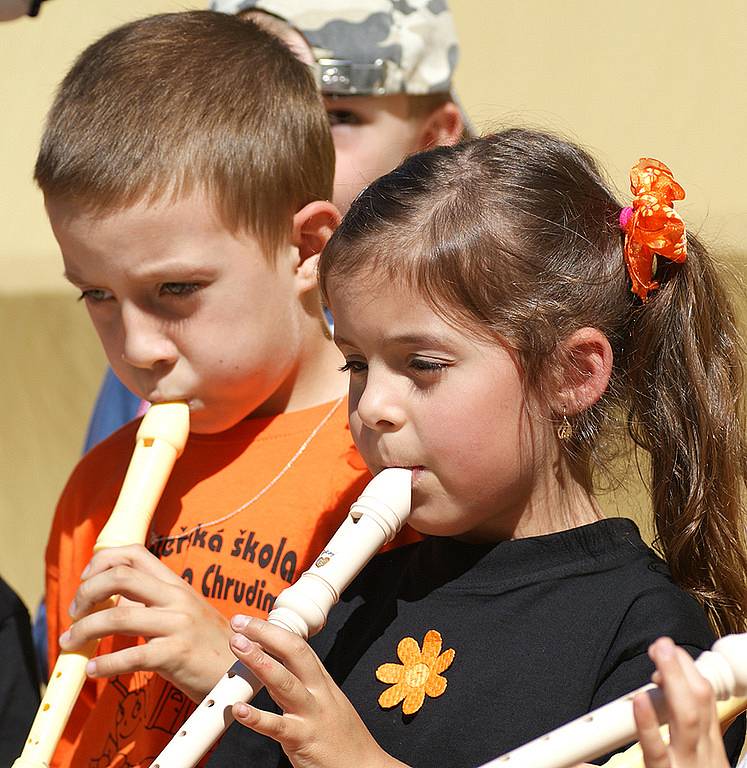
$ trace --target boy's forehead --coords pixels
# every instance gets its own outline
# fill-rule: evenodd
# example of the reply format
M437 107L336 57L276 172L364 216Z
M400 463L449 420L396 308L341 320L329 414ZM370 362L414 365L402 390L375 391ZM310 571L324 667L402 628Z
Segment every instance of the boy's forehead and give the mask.
M200 187L178 195L172 188L154 195L146 192L131 200L112 201L110 205L103 205L92 199L70 195L57 195L45 194L44 199L45 208L50 218L61 223L73 221L94 223L106 220L156 220L164 216L182 216L187 222L192 220L191 214L199 209L205 217L220 221L219 205Z
M183 273L208 272L234 262L238 253L249 269L254 265L275 270L277 254L263 238L247 225L230 223L207 192L198 189L180 196L164 195L154 199L142 198L131 204L103 209L63 196L45 196L45 206L51 227L60 249L67 273L80 277L92 266L102 267L119 259L142 278L153 278Z
M221 240L230 241L237 240L251 243L254 249L261 250L257 238L251 233L242 229L235 231L225 223L217 208L203 192L196 191L180 197L163 196L153 200L145 198L104 210L67 196L45 196L45 205L52 228L63 250L92 252L102 249L125 249L137 243L157 245L154 251L165 255L172 251L187 253L197 249L202 242Z
M44 202L47 215L53 232L65 255L65 245L78 240L84 240L91 237L92 230L96 229L96 222L101 220L106 214L81 201L76 201L74 197L63 195L56 196L45 195Z

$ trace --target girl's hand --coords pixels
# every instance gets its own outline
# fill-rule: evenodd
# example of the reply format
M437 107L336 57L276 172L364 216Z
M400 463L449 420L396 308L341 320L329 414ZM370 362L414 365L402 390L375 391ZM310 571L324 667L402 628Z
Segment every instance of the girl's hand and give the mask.
M231 632L228 620L142 545L106 548L95 554L90 562L70 609L74 624L59 638L62 650L77 650L90 641L114 634L146 638L147 642L93 658L87 665L88 676L99 678L142 670L154 671L183 691L195 701L200 701L234 661L227 642ZM88 614L98 604L117 594L120 598L116 606Z
M698 672L691 657L668 638L660 638L649 648L649 656L658 668L652 679L663 690L669 721L671 742L668 746L664 744L659 733L660 724L647 694L638 694L633 703L635 720L638 728L638 736L643 753L646 768L729 768L729 763L727 759L716 713L715 697L711 686Z
M237 633L231 639L231 646L237 658L249 668L265 686L273 699L283 711L282 715L266 712L244 703L234 704L233 711L234 718L247 727L278 742L295 768L349 768L353 766L392 768L404 765L383 751L374 740L349 701L329 675L316 655L306 642L288 631L264 621L239 615L232 618L231 625Z

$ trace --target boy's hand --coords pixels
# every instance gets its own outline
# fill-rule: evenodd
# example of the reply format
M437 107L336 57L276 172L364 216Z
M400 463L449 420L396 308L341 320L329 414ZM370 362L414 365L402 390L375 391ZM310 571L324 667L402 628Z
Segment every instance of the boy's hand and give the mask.
M269 693L283 711L282 715L266 712L245 704L234 704L233 715L242 724L277 741L295 768L349 768L353 765L387 768L404 765L384 752L374 740L349 701L329 675L316 655L305 641L281 628L264 621L236 615L232 620L232 626L237 633L231 639L231 646L237 658L249 668L266 687Z
M671 741L669 746L664 744L659 733L659 723L654 709L647 695L639 694L634 700L634 713L646 768L728 768L729 763L727 759L716 713L715 697L711 686L698 672L691 657L668 638L659 638L649 649L649 656L658 668L652 679L663 690L669 721Z
M154 671L183 691L195 701L200 701L234 662L228 643L231 633L229 621L142 545L106 548L93 556L69 612L75 623L59 638L62 650L72 651L82 647L86 642L113 634L146 638L147 642L92 659L87 666L87 673L93 677L107 677L140 670ZM117 606L85 615L97 605L115 595L121 596Z

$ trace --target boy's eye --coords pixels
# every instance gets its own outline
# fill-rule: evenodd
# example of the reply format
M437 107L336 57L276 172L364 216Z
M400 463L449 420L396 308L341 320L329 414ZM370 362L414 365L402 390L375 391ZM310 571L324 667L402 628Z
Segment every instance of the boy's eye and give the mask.
M353 112L349 110L328 110L327 114L330 126L345 125L359 125L361 122L360 118Z
M199 290L200 286L198 283L183 282L170 282L161 284L159 291L160 295L175 296L183 296L192 294Z
M81 300L96 303L105 301L113 297L110 291L102 289L86 289L81 291L79 298Z
M366 370L367 366L366 364L360 361L352 360L346 360L344 365L340 366L339 370L343 372L349 371L351 374L360 373Z

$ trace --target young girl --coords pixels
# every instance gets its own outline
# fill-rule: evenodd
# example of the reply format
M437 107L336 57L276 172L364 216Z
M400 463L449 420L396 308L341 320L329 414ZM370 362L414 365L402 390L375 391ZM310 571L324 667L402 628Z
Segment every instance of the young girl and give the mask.
M346 592L312 647L262 620L235 619L234 652L261 678L277 706L265 695L233 711L238 720L215 751L210 766L276 766L283 750L293 766L477 766L647 682L654 667L646 652L653 639L666 634L693 655L711 646L716 634L746 630L747 566L742 502L747 466L742 419L742 348L718 271L671 207L684 193L663 164L644 160L632 171L633 207L624 211L585 151L548 135L516 129L414 156L360 194L321 257L320 279L335 320L335 337L350 372L350 427L359 450L374 474L387 466L413 467L413 525L426 540L376 558ZM613 441L626 431L649 455L649 479L660 560L627 518L604 519L591 489L595 473L607 467ZM741 722L728 745L735 756L745 731Z

